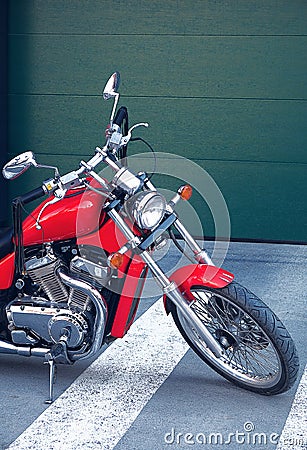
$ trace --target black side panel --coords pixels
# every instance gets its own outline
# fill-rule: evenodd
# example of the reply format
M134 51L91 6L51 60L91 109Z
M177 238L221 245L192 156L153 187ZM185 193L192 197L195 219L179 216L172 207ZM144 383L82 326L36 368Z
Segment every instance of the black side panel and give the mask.
M106 336L110 333L113 323L120 297L120 294L116 292L113 292L105 288L106 289L103 289L101 293L107 303L108 307L108 317L105 332L105 336Z

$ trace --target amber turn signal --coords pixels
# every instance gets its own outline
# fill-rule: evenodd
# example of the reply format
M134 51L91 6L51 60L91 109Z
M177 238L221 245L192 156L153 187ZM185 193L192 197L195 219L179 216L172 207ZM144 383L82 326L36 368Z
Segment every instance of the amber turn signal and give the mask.
M180 195L181 199L185 200L189 200L191 198L193 190L191 186L187 184L188 185L181 186L178 190L178 194Z
M108 260L110 267L114 269L117 269L123 265L124 260L124 256L120 253L117 252L110 255L109 254Z

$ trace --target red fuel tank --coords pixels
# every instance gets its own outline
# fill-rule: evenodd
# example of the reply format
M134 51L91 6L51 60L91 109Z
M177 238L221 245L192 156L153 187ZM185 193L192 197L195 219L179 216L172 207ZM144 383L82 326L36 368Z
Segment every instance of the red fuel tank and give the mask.
M63 199L56 203L46 206L40 217L38 229L37 219L42 209L48 202L54 198L53 195L43 202L27 217L23 223L23 230L24 234L23 238L25 247L46 242L56 241L70 239L79 236L83 236L99 228L99 225L103 219L105 214L102 209L105 197L95 192L81 188L69 190Z

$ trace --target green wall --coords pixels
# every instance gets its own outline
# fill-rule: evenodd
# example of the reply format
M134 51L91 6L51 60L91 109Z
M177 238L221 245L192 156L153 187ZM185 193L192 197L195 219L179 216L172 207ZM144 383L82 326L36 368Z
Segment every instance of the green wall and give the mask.
M7 0L2 0L0 3L0 59L1 63L0 70L0 166L1 168L7 159L7 146L8 148L7 139ZM0 175L0 196L1 200L0 217L0 228L6 225L7 215L7 187L4 179Z
M121 103L129 107L131 123L148 120L150 128L142 133L159 152L169 152L190 158L202 167L214 178L225 198L230 214L233 238L296 241L307 241L306 173L307 109L306 97L307 57L307 2L302 0L228 0L166 0L9 0L9 156L32 148L40 162L58 164L64 171L76 167L80 159L91 155L95 146L103 143L104 127L108 119L111 103L103 102L100 93L107 78L115 69L121 73ZM11 186L11 196L19 189L26 190L37 186L44 173L33 169ZM213 223L205 228L208 235L214 235ZM194 206L202 210L203 206L196 195ZM207 221L206 209L202 220Z

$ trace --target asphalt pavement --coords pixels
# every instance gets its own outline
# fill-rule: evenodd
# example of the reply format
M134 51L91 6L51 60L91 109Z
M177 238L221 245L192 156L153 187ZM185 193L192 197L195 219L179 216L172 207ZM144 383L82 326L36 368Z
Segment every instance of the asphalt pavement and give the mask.
M115 450L153 450L171 448L209 448L238 450L243 449L276 449L278 441L290 412L294 397L307 361L305 338L306 332L306 290L307 274L305 264L307 253L307 246L299 245L242 243L231 243L223 267L236 275L235 280L247 287L271 307L284 323L295 341L299 353L301 366L296 386L286 393L271 397L261 396L238 388L225 380L202 362L191 350L187 351L147 401L115 446ZM27 429L49 407L44 404L48 391L48 369L40 359L0 355L1 384L0 397L2 409L0 435L0 448L5 449L20 436L18 448L22 449L23 436L27 436ZM79 377L93 361L85 362L81 361L72 366L59 366L55 393L57 398L62 398L70 385L74 386ZM58 448L70 450L89 448L84 440L74 447L70 447L63 434L59 437L60 447L56 447L45 435L47 445L32 447L37 450ZM140 319L158 298L149 279L145 291L145 298L140 307L139 314ZM167 269L179 261L177 251L172 247L160 263ZM304 442L294 427L292 431L293 448L306 448L307 435ZM61 420L69 423L72 418L58 407L57 414L61 414ZM103 429L98 422L96 428L98 443ZM121 416L119 412L114 418L114 427L121 422ZM82 403L76 395L76 400L75 409L82 408ZM196 436L206 437L208 442L196 442ZM167 356L167 348L155 358ZM300 403L305 401L306 393L303 389ZM223 250L217 250L216 255L222 259ZM104 387L103 382L96 379L100 389ZM116 392L111 395L111 401L116 402ZM92 401L89 395L83 402ZM95 448L107 449L103 444ZM212 248L210 241L206 248ZM155 377L154 370L149 377ZM116 370L121 371L120 363ZM132 343L129 350L133 352Z

